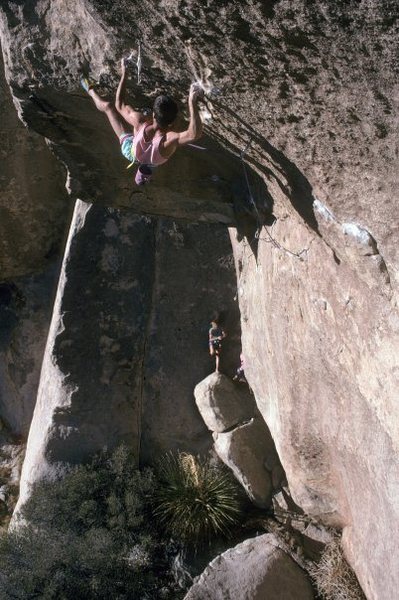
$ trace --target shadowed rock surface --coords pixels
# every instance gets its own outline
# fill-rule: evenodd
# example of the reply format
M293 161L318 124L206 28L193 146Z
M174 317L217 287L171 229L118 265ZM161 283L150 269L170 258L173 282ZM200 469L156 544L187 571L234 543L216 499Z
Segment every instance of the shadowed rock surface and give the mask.
M220 268L213 277L201 272L202 253L211 247L218 258L225 259L223 253L229 250L225 231L208 228L204 225L181 229L172 222L154 222L147 218L78 201L76 205L60 277L41 374L37 401L29 437L27 454L23 469L20 502L27 497L31 484L43 477L53 477L69 464L80 462L105 447L111 448L123 442L133 448L137 461L144 463L171 449L207 451L211 440L194 406L192 391L195 381L209 369L207 353L207 331L213 299L222 288L232 319L233 277L232 265ZM189 306L180 306L181 286L188 285L191 276L192 282L185 296ZM193 243L200 227L202 243Z
M393 600L398 588L397 552L398 524L398 379L399 321L397 308L398 256L397 192L398 186L398 6L395 0L365 0L359 3L287 1L204 2L171 0L156 6L148 0L133 6L121 0L110 2L39 0L30 3L4 2L0 10L0 31L7 77L21 116L32 129L46 138L69 172L68 186L72 196L108 207L130 206L135 212L237 224L231 233L235 253L246 373L258 406L273 435L295 501L314 516L343 527L346 553L369 600ZM89 66L105 92L115 93L118 59L141 39L143 51L143 84L134 103L142 107L165 86L182 101L191 80L200 78L208 89L221 92L207 100L207 152L183 151L157 172L152 187L135 190L110 128L77 84L81 71ZM262 214L273 211L275 223L255 236L257 223L247 215L251 193ZM246 152L250 187L249 191L237 155L252 141ZM207 263L212 270L215 262L210 248ZM12 250L14 241L6 232L4 240ZM27 273L10 264L10 273ZM19 260L33 268L23 253ZM233 202L240 213L232 215Z
M70 209L64 183L65 175L61 164L57 162L41 137L34 132L26 129L18 119L7 84L4 79L2 55L0 51L0 89L1 139L0 157L1 161L0 178L0 281L39 271L49 265L60 252L65 229L68 224Z
M60 265L56 264L49 267L41 274L22 277L0 284L0 416L7 423L14 434L21 435L26 439L29 429L35 404L44 350L48 332L48 327Z

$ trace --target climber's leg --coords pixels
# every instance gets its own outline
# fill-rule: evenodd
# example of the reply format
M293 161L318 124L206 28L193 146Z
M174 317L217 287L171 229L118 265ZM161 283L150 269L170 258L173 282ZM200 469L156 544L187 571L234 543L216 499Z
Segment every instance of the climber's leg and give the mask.
M101 112L105 113L109 121L111 126L118 137L119 138L122 134L126 133L126 125L118 112L112 102L106 100L100 97L98 93L91 87L88 91L88 93L92 98L97 109Z
M141 124L149 119L142 113L134 110L130 105L124 104L115 104L116 109L118 113L122 116L124 120L133 126L135 132L138 130Z

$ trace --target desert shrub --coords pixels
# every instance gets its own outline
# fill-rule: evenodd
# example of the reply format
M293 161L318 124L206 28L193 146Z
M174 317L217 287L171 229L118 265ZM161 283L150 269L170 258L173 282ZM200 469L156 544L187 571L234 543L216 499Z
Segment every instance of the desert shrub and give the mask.
M212 464L208 459L199 459L190 454L178 453L177 455L168 454L160 461L157 472L159 481L154 496L154 513L167 533L183 544L197 546L209 541L216 536L229 536L240 520L242 500L238 485L227 470L221 466Z
M310 574L316 586L318 592L323 600L365 600L365 597L360 587L356 576L345 559L339 540L337 538L327 545L321 557L319 562L310 569Z
M64 600L75 599L126 599L179 598L180 592L175 589L170 573L167 548L151 525L152 521L148 512L155 485L153 473L148 470L141 472L136 469L130 452L122 446L111 455L103 453L87 465L74 467L63 479L52 482L41 482L35 486L31 497L22 510L22 516L27 522L0 539L0 600L36 598Z
M150 498L155 486L153 473L150 469L139 471L136 467L130 452L125 446L121 446L110 455L103 453L96 456L89 465L80 465L69 472L66 477L54 482L42 482L35 486L30 500L23 508L23 515L26 520L42 527L55 527L60 531L74 531L79 533L88 529L103 527L109 530L130 536L134 540L144 521Z

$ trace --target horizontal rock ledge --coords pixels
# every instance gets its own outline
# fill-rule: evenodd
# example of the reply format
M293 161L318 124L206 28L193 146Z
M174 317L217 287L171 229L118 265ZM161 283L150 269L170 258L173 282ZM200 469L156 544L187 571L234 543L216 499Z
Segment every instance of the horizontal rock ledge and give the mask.
M89 97L82 92L72 94L58 90L44 88L28 94L23 89L13 88L13 98L19 109L19 116L28 127L46 138L52 151L67 169L67 189L71 196L91 203L114 208L127 208L141 215L168 217L189 222L222 223L228 225L238 224L233 208L234 198L234 186L244 190L239 159L212 138L205 135L198 141L202 150L187 146L179 148L166 164L155 169L150 183L138 187L134 180L138 164L127 170L129 162L121 155L120 145L105 116L97 110Z

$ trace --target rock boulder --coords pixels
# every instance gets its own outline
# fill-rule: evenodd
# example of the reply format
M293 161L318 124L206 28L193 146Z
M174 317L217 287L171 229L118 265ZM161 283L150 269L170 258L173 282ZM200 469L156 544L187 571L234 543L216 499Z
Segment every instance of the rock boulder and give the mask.
M253 399L249 393L245 394L233 383L231 379L220 373L213 373L196 385L194 392L195 400L202 417L209 430L213 432L222 432L245 421L250 419L253 415L255 410L255 405Z
M314 596L312 587L306 575L296 564L279 546L277 539L271 534L266 534L255 538L249 539L219 556L212 561L186 595L184 600L267 600L312 600Z
M243 486L253 502L259 506L266 508L270 505L273 489L278 488L284 476L274 444L269 431L262 417L258 416L253 418L247 423L241 425L228 432L214 434L215 450L224 463L231 468L236 477ZM276 482L275 488L273 484L273 469L279 469L280 477Z

